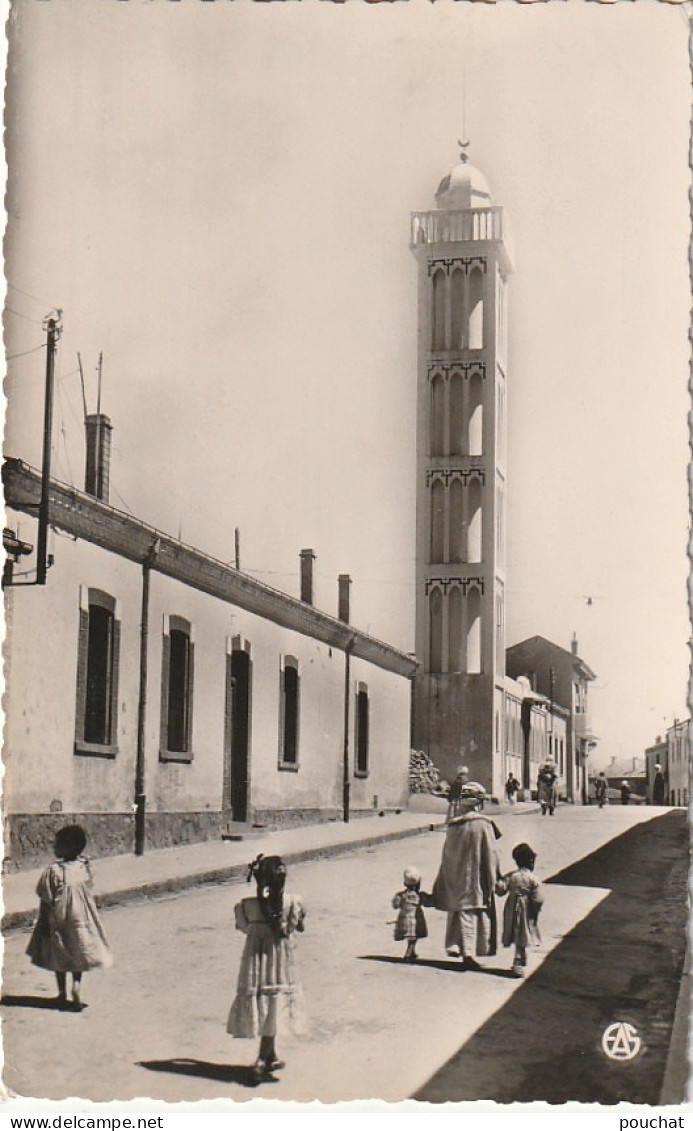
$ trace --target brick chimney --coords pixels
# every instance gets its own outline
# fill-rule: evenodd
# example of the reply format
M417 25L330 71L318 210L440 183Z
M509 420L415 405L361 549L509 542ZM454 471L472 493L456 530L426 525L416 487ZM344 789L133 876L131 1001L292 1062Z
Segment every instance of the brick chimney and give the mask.
M316 556L312 548L301 549L300 556L301 586L300 589L300 599L307 604L313 604L313 564Z
M85 424L86 430L86 456L85 491L103 501L109 502L109 486L112 425L108 416L102 413L87 415Z
M578 653L578 642L577 637L575 631L572 636L571 645L571 649L573 656L577 657Z
M338 577L338 619L348 624L350 620L350 588L352 580L349 574L340 574Z

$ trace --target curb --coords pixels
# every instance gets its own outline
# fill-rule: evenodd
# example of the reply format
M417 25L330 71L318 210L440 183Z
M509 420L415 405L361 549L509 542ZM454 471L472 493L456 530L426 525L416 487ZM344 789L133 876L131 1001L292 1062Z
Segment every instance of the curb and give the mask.
M200 887L226 883L245 879L247 872L247 864L230 864L225 866L154 881L127 888L123 888L97 894L95 898L98 908L109 908L140 901L161 899L176 893ZM324 859L392 841L427 834L446 827L444 822L433 822L427 825L375 835L354 841L329 844L320 847L284 853L282 858L288 863L298 863L313 859ZM2 919L1 928L3 933L25 930L32 928L36 918L36 908L7 913Z

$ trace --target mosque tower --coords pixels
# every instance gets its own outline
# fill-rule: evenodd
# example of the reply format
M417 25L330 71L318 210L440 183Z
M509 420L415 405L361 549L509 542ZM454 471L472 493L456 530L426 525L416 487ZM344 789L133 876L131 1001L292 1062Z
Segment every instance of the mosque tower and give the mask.
M418 262L416 653L420 665L413 687L412 739L414 748L427 751L446 779L453 780L458 764L467 764L471 777L499 796L502 790L502 732L504 715L505 633L505 537L507 357L507 280L512 268L502 207L495 206L485 178L468 160L464 142L458 165L440 182L433 210L412 213L411 248Z

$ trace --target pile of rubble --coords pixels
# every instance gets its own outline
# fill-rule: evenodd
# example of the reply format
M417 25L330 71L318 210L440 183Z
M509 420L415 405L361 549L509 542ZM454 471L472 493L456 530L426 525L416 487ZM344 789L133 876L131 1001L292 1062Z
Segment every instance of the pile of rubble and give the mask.
M430 758L424 751L411 750L410 754L409 775L409 785L410 793L428 793L445 796L449 789L449 785L440 775L439 771Z

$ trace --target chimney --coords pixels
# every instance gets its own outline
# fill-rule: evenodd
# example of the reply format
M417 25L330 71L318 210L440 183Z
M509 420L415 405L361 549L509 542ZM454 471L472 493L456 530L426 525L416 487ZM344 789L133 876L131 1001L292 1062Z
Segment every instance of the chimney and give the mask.
M352 580L349 574L340 574L338 577L338 619L348 624L350 620L350 588Z
M85 421L86 433L86 458L85 491L93 496L106 502L109 502L109 485L111 442L112 426L109 417L104 414L88 414Z
M572 636L571 645L571 649L573 656L577 657L578 653L578 642L577 637L575 631Z
M300 599L307 604L313 604L313 563L316 556L311 548L301 550L300 554L301 584Z

